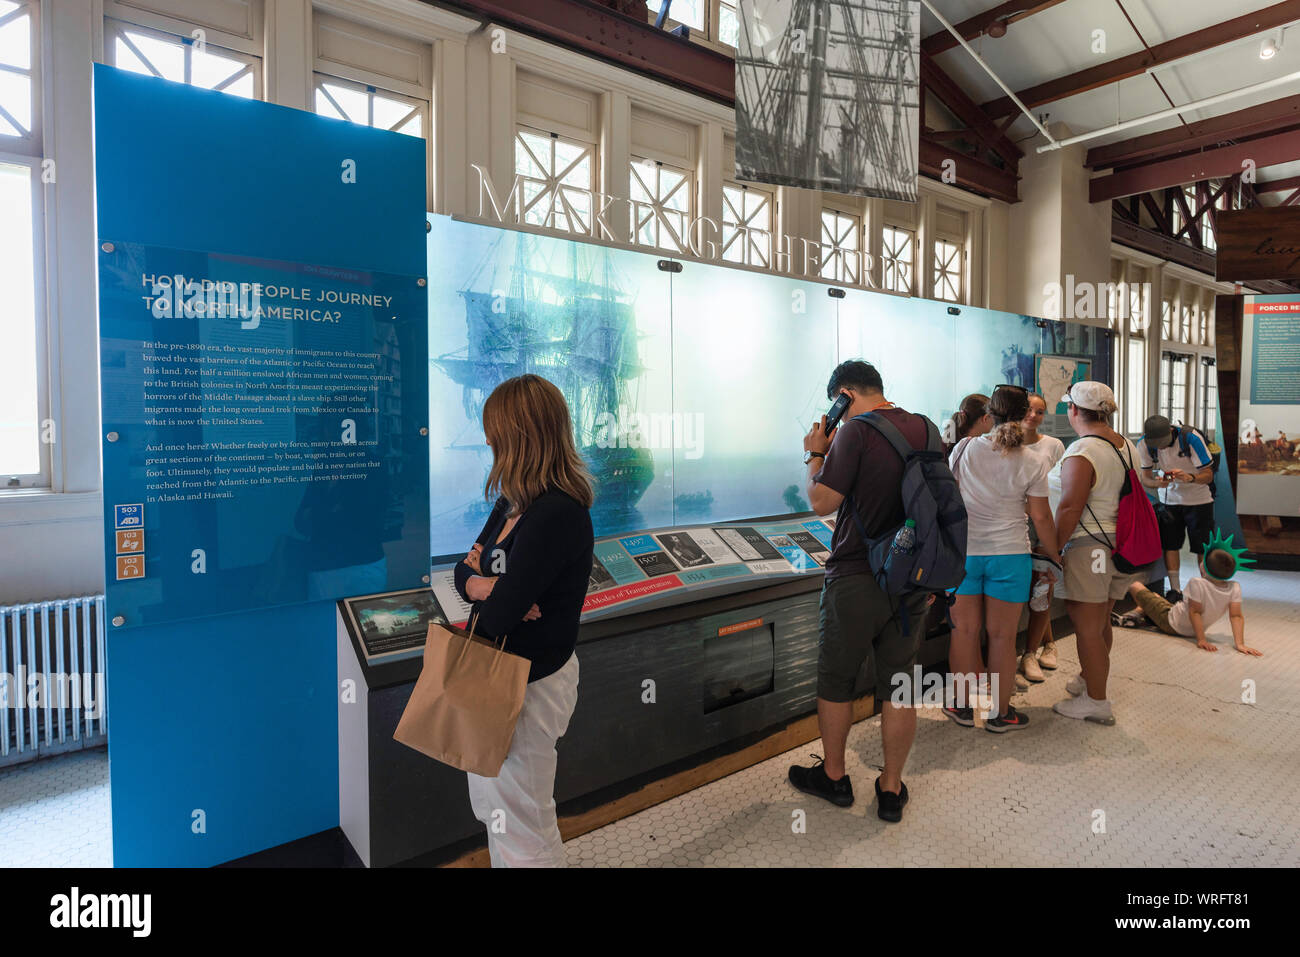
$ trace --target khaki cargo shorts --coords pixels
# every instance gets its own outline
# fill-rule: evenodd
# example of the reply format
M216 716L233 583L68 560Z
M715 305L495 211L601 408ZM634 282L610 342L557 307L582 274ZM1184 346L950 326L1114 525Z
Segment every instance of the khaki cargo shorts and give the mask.
M1108 546L1085 535L1070 541L1062 553L1063 565L1063 587L1057 591L1058 597L1085 603L1101 604L1123 598L1132 583L1143 578L1146 572L1123 573L1116 569Z

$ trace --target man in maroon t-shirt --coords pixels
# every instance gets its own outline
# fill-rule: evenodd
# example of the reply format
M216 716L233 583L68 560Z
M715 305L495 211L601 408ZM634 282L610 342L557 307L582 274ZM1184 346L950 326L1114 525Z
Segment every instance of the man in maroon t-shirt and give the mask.
M880 819L898 822L909 796L901 776L916 731L916 713L912 704L896 705L889 701L893 676L902 672L910 681L922 629L903 635L902 613L919 620L926 598L916 594L907 599L887 594L875 581L852 508L856 508L868 538L878 537L901 525L905 517L901 494L903 460L877 429L852 417L873 411L888 419L914 448L925 448L927 436L926 418L902 410L886 400L879 372L866 361L852 360L838 365L831 377L826 395L833 401L846 392L852 399L839 427L826 437L824 416L804 437L809 499L817 515L837 514L821 600L818 678L818 720L825 753L824 763L789 769L790 781L800 790L846 807L854 802L844 759L857 677L866 658L872 658L876 699L882 703L883 772L875 784Z

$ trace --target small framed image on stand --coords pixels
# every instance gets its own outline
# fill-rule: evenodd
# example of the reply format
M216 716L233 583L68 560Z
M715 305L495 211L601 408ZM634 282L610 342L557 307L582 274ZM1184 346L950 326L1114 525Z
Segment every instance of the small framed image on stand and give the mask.
M368 663L393 660L418 654L423 650L430 622L447 623L446 616L429 587L348 598L341 601L346 610L349 625L361 643Z

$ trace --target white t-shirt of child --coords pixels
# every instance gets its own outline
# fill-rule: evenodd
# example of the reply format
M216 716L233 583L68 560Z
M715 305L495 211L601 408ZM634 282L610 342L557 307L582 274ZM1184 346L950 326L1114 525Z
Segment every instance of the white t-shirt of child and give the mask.
M1022 447L1027 450L1043 457L1047 460L1049 469L1055 466L1065 454L1065 446L1061 440L1053 436L1040 433L1039 441L1033 444L1027 444Z
M1241 601L1241 587L1237 581L1222 582L1197 576L1188 581L1183 590L1183 600L1173 605L1169 618L1170 626L1181 635L1195 638L1195 631L1191 623L1188 603L1194 601L1202 605L1203 623L1206 630L1226 615L1232 603Z
M975 555L1027 554L1030 550L1027 516L1025 506L1027 496L1047 497L1049 465L1046 458L1021 447L1003 452L994 447L991 434L964 438L955 447L950 457L950 465L958 482L968 516L968 554Z

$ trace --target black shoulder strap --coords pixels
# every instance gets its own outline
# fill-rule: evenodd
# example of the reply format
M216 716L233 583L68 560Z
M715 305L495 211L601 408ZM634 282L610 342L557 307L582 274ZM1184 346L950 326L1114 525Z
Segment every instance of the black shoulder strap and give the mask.
M944 444L941 433L935 423L926 416L920 415L927 427L927 450L933 452L944 452Z
M911 453L915 450L896 427L884 417L874 412L866 412L855 416L854 420L859 420L872 427L890 443L900 457L905 461ZM929 427L934 428L931 422Z

